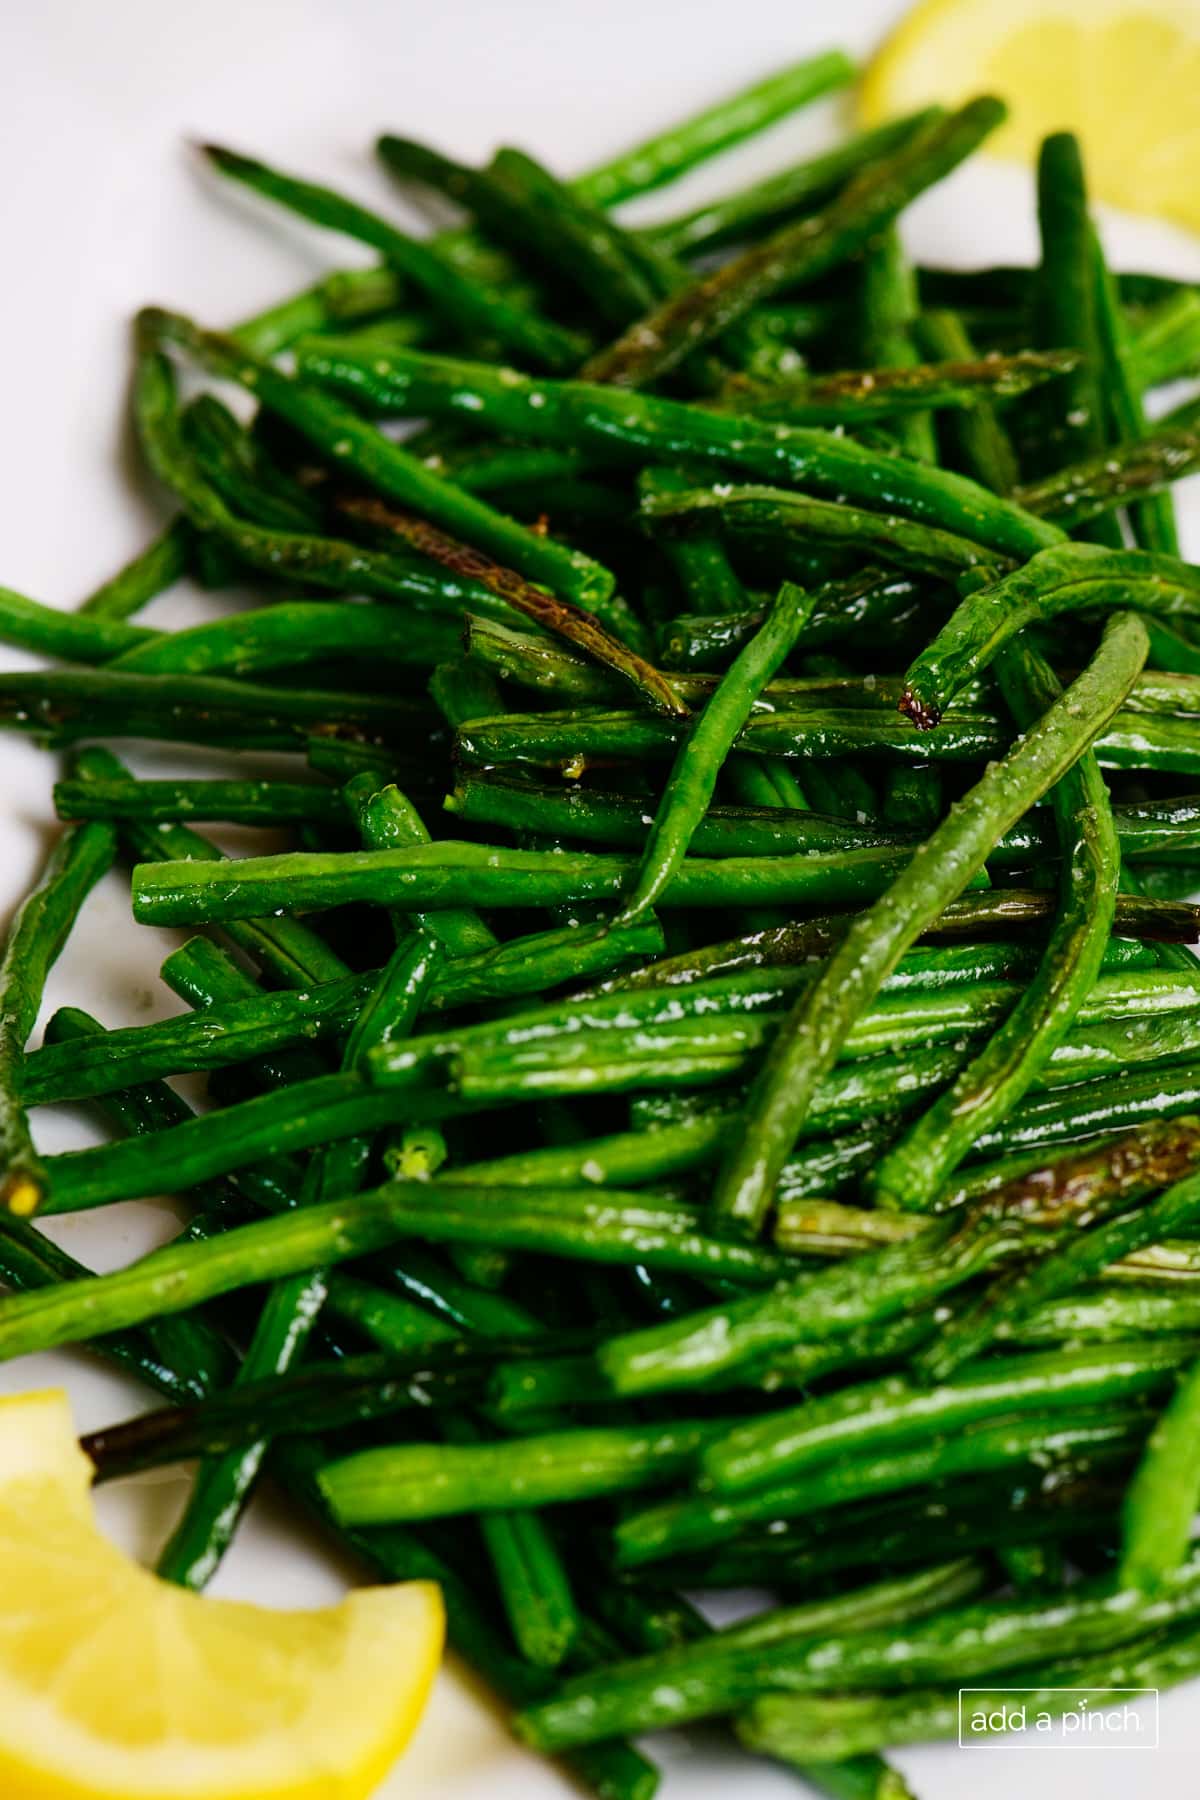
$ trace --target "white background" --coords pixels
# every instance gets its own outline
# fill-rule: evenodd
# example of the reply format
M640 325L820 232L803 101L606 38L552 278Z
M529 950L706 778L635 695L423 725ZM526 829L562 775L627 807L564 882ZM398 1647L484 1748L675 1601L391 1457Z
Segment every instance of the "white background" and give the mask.
M506 140L525 144L567 175L725 91L834 40L865 54L898 11L889 0L845 0L836 10L790 0L614 0L583 7L568 0L340 0L217 0L165 6L161 0L46 0L4 10L0 41L5 93L0 125L0 341L4 424L0 437L0 581L68 607L132 553L166 514L139 472L123 416L128 318L148 300L177 305L214 324L230 322L356 256L354 247L269 212L206 176L186 150L190 136L221 139L390 207L396 203L368 152L382 128L427 138L470 160ZM1163 1702L1164 1750L1144 1756L1020 1757L939 1749L899 1757L926 1800L1009 1793L1016 1773L1026 1800L1079 1791L1096 1797L1193 1795L1198 1689ZM464 1680L448 1673L412 1752L382 1793L452 1800L553 1800L574 1791L551 1769L515 1749ZM81 1003L112 1025L176 1010L153 975L173 938L132 926L125 886L114 876L97 893L52 985L50 1004ZM967 170L912 210L904 230L913 252L961 264L1031 258L1035 249L1029 176L992 164ZM344 1574L268 1503L259 1504L215 1588L285 1607L317 1603L338 1593ZM0 742L0 919L31 877L51 836L50 759L20 740ZM798 1793L796 1778L726 1753L717 1736L696 1732L663 1745L664 1800L713 1800L734 1790L751 1800ZM108 1422L145 1401L139 1389L83 1360L61 1354L0 1368L0 1392L66 1380L84 1427ZM169 1234L175 1222L167 1204L114 1208L55 1227L80 1257L98 1267L114 1266ZM667 210L797 157L833 135L839 107L827 103L671 194ZM128 1546L152 1557L185 1493L175 1473L104 1494L103 1517ZM1200 278L1200 243L1147 222L1104 218L1105 235L1118 261ZM150 616L169 625L212 615L213 597L177 593ZM47 1149L89 1141L85 1119L39 1118ZM139 767L186 770L189 761L141 755ZM0 647L0 667L22 659Z

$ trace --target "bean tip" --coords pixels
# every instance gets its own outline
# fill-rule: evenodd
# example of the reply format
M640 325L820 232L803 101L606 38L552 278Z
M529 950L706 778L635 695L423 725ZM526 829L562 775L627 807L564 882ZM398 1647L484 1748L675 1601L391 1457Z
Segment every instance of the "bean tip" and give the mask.
M251 174L264 166L256 160L212 141L192 140L192 147L222 173L235 176Z
M900 698L898 709L902 715L906 716L919 731L931 730L939 724L941 716L940 708L922 700L912 687L906 686Z

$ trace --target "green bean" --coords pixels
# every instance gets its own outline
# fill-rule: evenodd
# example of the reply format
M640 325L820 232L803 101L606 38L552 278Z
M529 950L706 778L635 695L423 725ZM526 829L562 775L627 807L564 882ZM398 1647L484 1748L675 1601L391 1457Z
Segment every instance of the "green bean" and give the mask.
M786 226L652 311L612 347L589 360L587 378L629 387L644 385L670 372L690 353L730 327L754 305L784 288L809 282L857 252L917 196L956 167L1005 118L1003 103L986 97L971 102L958 113L924 125L889 154L865 166L821 212Z
M421 1407L422 1383L437 1405L460 1405L480 1392L483 1354L478 1345L456 1342L425 1347L422 1352L404 1359L376 1354L341 1356L208 1397L202 1403L144 1413L112 1427L88 1434L83 1441L102 1481L204 1455L223 1455L259 1438L278 1438L312 1430L340 1429L368 1423ZM521 1354L518 1345L505 1345L507 1354Z
M479 1520L479 1528L495 1573L506 1615L516 1643L523 1657L536 1668L557 1668L578 1643L584 1624L574 1603L569 1578L541 1516L529 1509L484 1513ZM477 1425L461 1414L448 1415L441 1426L451 1445L471 1446L480 1442L483 1434Z
M598 622L591 613L560 599L487 556L451 538L423 520L398 512L373 499L357 499L344 502L344 509L359 520L382 526L440 565L487 588L519 613L581 648L601 664L617 672L658 707L677 717L686 715L686 708L676 695L670 680Z
M78 610L81 614L113 621L125 620L148 604L187 572L193 552L193 531L189 521L177 519L164 529L147 547L80 603Z
M581 1261L622 1266L643 1264L655 1269L723 1278L742 1284L759 1285L778 1279L793 1265L786 1253L731 1244L704 1235L691 1209L636 1193L577 1191L527 1186L509 1189L489 1184L452 1188L441 1180L424 1186L419 1205L415 1200L403 1211L394 1207L394 1234L440 1243L542 1252Z
M1163 1188L1172 1186L1190 1172L1200 1157L1198 1121L1186 1116L1143 1126L1056 1157L1019 1162L1007 1172L998 1167L985 1192L988 1211L1007 1216L1019 1215L1050 1224L1061 1223L1067 1217L1089 1224L1103 1212L1112 1213ZM969 1196L960 1189L952 1204L960 1204Z
M911 370L919 361L912 330L918 310L915 274L908 263L894 222L866 245L862 257L861 334L864 363L871 369L887 372ZM933 463L937 460L937 446L932 418L928 410L904 411L889 428L904 454Z
M657 248L675 257L698 251L706 252L745 240L796 215L804 215L827 200L876 158L893 152L938 115L932 107L853 136L844 143L764 180L715 199L691 212L643 228L643 234Z
M787 536L794 533L803 539L853 549L873 561L914 573L949 577L991 564L995 557L985 547L950 533L883 514L797 496L776 488L722 484L647 498L642 505L642 516L652 521L681 521L677 529L687 529L687 521L712 515L724 531Z
M357 405L413 416L458 418L467 409L478 428L538 444L596 447L626 462L719 463L761 481L785 483L830 498L893 513L972 538L1003 556L1025 557L1062 539L1059 530L963 477L869 449L829 430L772 424L660 397L619 391L593 383L538 381L484 364L405 352L371 354L332 339L313 339L297 349L297 367L303 375L345 395Z
M597 1582L592 1604L595 1612L622 1646L649 1652L670 1648L710 1635L711 1628L701 1613L686 1597L659 1586L647 1587L630 1583Z
M1200 422L1200 396L1192 396L1169 411L1158 423L1163 428L1178 428L1186 430L1194 430Z
M56 1103L112 1091L174 1074L223 1067L346 1033L354 1024L376 977L348 976L306 992L261 995L157 1024L107 1032L103 1038L47 1046L29 1055L19 1086L28 1104Z
M1004 356L972 357L965 354L922 365L917 359L900 366L880 361L880 365L758 385L741 376L730 377L722 395L730 409L759 418L778 418L795 425L852 426L890 418L902 426L913 414L922 415L929 409L969 410L989 399L1000 401L1016 398L1074 368L1079 360L1074 351L1023 351Z
M1083 1408L1070 1419L1052 1427L1037 1419L985 1423L921 1445L884 1451L857 1459L830 1463L797 1480L720 1498L704 1495L663 1502L626 1515L616 1528L616 1561L620 1568L632 1568L671 1557L690 1556L736 1539L751 1525L767 1526L790 1519L808 1520L815 1512L919 1488L944 1479L987 1472L1028 1470L1031 1482L1069 1478L1083 1460L1089 1468L1127 1462L1144 1441L1150 1421L1144 1409Z
M854 79L854 65L842 51L830 51L799 61L689 117L655 137L645 141L572 183L575 192L590 204L605 208L673 181L700 162L739 143L815 99Z
M397 1051L381 1050L371 1059L374 1078L407 1086L418 1070L475 1045L494 1053L536 1053L548 1042L593 1039L596 1033L694 1025L719 1032L746 1016L760 1016L773 1023L796 995L809 988L817 972L803 964L762 969L757 964L686 983L610 984L597 992L549 1002L505 1019L452 1030L443 1029ZM1001 944L910 952L883 985L883 996L846 1041L861 1055L877 1042L890 1043L894 1029L913 1031L944 1022L962 1030L975 1006L988 1015L1005 1010L1021 992L1020 977L1037 964L1033 948ZM1142 1023L1162 1021L1162 1049L1184 1049L1200 989L1200 973L1149 968L1126 952L1114 960L1080 1009L1079 1020L1095 1028L1059 1059L1065 1067L1109 1055L1104 1030L1106 1020L1128 1028L1130 1044L1137 1043ZM1185 1038L1174 1044L1164 1014L1172 1014ZM1138 1048L1153 1055L1153 1034Z
M253 986L232 964L202 943L186 946L169 959L171 984L194 1003L212 1008L215 1002L237 999ZM355 1281L351 1283L361 1298L350 1314L356 1324L369 1326L370 1335L378 1340L383 1335L383 1348L407 1350L412 1340L411 1321L400 1340L396 1336L396 1310L409 1311L405 1303ZM299 1198L302 1204L310 1204L344 1178L347 1186L357 1184L363 1161L360 1147L348 1143L342 1166L336 1166L319 1156L310 1163ZM421 979L421 960L427 973L430 965L428 954L421 950L422 934L407 934L399 954L400 1001L406 1011L427 994L429 982ZM346 1306L346 1278L335 1273L318 1278L336 1316L341 1316ZM419 959L415 985L409 987L404 962L416 953ZM296 1066L288 1071L289 1079L303 1079L312 1071ZM515 1327L511 1312L494 1329ZM187 958L186 984L177 979ZM417 1342L426 1343L429 1333L419 1331ZM347 1054L355 1050L353 1034L347 1045ZM293 1051L289 1061L297 1066L300 1060ZM421 1312L420 1318L428 1325L428 1315Z
M416 1444L385 1446L353 1453L328 1465L320 1474L321 1491L342 1524L370 1524L617 1495L668 1484L690 1466L699 1447L722 1428L719 1421L674 1421L665 1424L614 1426L572 1430L469 1446Z
M428 716L423 704L390 696L257 685L222 677L67 669L44 672L13 672L0 675L0 726L48 736L60 745L99 735L142 737L252 749L295 749L312 730L362 732L379 739L395 738Z
M1200 1177L1193 1173L1184 1177L1143 1207L1085 1230L1049 1252L996 1291L987 1293L934 1344L917 1354L917 1368L930 1379L943 1380L966 1359L977 1354L996 1338L1007 1335L1028 1311L1100 1275L1104 1269L1144 1247L1193 1230L1200 1207Z
M1003 645L1027 624L1080 610L1100 611L1128 605L1159 617L1193 616L1200 611L1200 572L1174 559L1139 551L1109 551L1098 546L1071 544L1037 553L1025 566L970 594L907 671L901 708L922 730L933 726L965 682L977 678Z
M658 952L663 943L662 932L657 921L649 919L632 926L593 931L583 927L566 927L507 941L493 949L455 958L432 983L428 1003L432 1010L441 1010L526 994L539 994L569 980L573 981ZM431 915L431 927L446 917L445 911Z
M903 1774L879 1756L867 1754L834 1762L792 1757L782 1752L775 1752L776 1759L794 1768L804 1781L831 1800L916 1800Z
M1193 1082L1185 1066L1132 1072L1121 1082L1119 1095L1108 1077L1082 1083L1075 1087L1028 1096L1003 1125L982 1136L975 1148L978 1153L1017 1152L1049 1142L1048 1133L1060 1142L1140 1124L1151 1119L1170 1119L1193 1111L1200 1088Z
M812 607L811 595L785 581L760 632L739 654L693 728L681 743L617 923L630 924L652 908L680 873L696 828L711 804L723 764L762 690L785 661Z
M1110 438L1118 444L1141 440L1147 430L1141 385L1133 364L1133 349L1112 276L1095 229L1089 234L1095 290L1094 309L1100 360L1096 371L1107 407ZM1145 550L1179 556L1180 547L1170 492L1162 492L1133 501L1127 510L1135 543Z
M336 270L318 279L314 284L233 327L231 334L255 355L273 356L288 348L297 336L394 315L403 300L402 282L394 270L381 264L373 267Z
M34 1213L47 1195L47 1172L33 1145L20 1092L26 1048L40 1010L47 976L61 951L89 892L111 865L117 844L110 826L96 822L68 828L58 840L37 881L12 918L0 959L0 1206L21 1217Z
M430 1010L438 1012L523 993L540 993L564 981L607 970L629 958L649 954L662 947L661 929L651 920L632 928L600 934L573 927L536 934L452 958L434 973L424 999ZM277 1047L344 1029L360 1004L370 976L328 975L310 992L257 997L252 1004L235 1001L226 1012L195 1022L189 1032L182 1020L163 1027L133 1027L120 1037L111 1054L118 1058L126 1054L144 1068L147 1057L160 1057L164 1063L178 1055L220 1056L220 1050L204 1048L233 1029L261 1030L260 1045ZM34 1064L46 1073L29 1078L49 1088L68 1069L98 1081L100 1058L85 1054L79 1057L57 1056ZM163 966L164 979L194 1004L180 950ZM449 913L437 913L430 920L445 921Z
M945 810L941 772L932 765L916 767L906 765L888 773L885 779L881 810L881 824L903 836L924 838L937 826Z
M551 906L622 897L636 868L636 859L617 856L493 850L470 843L440 843L397 851L322 853L241 859L235 864L172 863L139 865L134 874L134 916L144 923L195 924L250 918L278 908L304 911L362 900L420 910L462 906L501 907ZM658 903L681 908L827 901L853 903L880 892L909 859L906 850L870 846L841 853L746 859L685 860Z
M154 642L161 635L149 629L127 624L119 614L95 609L69 613L38 603L10 589L0 589L0 636L6 642L44 655L78 662L99 663L143 643Z
M1170 1059L1129 1073L1118 1085L1108 1074L1027 1097L1003 1125L984 1135L973 1149L979 1156L1036 1156L1048 1145L1067 1143L1144 1124L1148 1119L1173 1119L1193 1111L1200 1100L1200 1086L1187 1067ZM847 1101L847 1116L856 1118L871 1112L876 1135L869 1147L873 1154L896 1134L895 1106L889 1107L874 1078L876 1066L869 1062L845 1073L852 1078L831 1091ZM695 1119L699 1106L712 1107L714 1100L680 1093L669 1097L648 1092L631 1102L631 1118L636 1125L653 1128L662 1123L685 1123ZM797 1165L780 1180L799 1181L800 1194L827 1192L815 1176L823 1170L825 1179L835 1180L863 1166L847 1155L848 1146L844 1139L830 1147L827 1160L806 1146ZM901 1073L905 1092L920 1092L949 1078L958 1066L953 1054L942 1050L909 1055ZM742 1095L717 1096L715 1103L735 1105ZM807 1138L815 1124L812 1113L801 1135ZM1172 1265L1186 1272L1191 1265L1177 1260ZM781 1187L781 1199L792 1190Z
M1190 1334L1200 1328L1200 1306L1192 1294L1129 1289L1125 1290L1097 1287L1064 1299L1048 1302L1016 1324L1012 1340L1030 1348L1049 1343L1079 1343L1112 1341L1124 1337L1144 1337L1160 1332Z
M1041 468L1054 467L1100 451L1105 444L1104 416L1093 268L1092 236L1079 142L1071 133L1059 131L1043 140L1038 161L1038 207L1042 257L1034 278L1033 319L1035 340L1040 347L1067 346L1083 353L1074 370L1043 393L1038 411L1041 428L1038 453ZM1097 541L1118 546L1121 540L1111 520L1100 518Z
M408 613L384 606L294 602L281 604L169 634L155 634L130 649L119 652L112 666L141 673L220 674L242 675L248 672L345 658L389 666L432 666L454 651L461 632L449 617Z
M451 1084L462 1098L493 1103L545 1094L596 1093L678 1084L682 1088L721 1083L747 1072L780 1029L781 1015L767 1013L756 1017L720 1020L686 1018L596 1033L586 1031L529 1044L465 1043L451 1063ZM1011 992L968 999L931 998L927 1004L907 1002L868 1014L845 1044L843 1064L814 1088L812 1117L827 1127L880 1111L888 1099L880 1065L882 1059L904 1055L916 1034L922 1046L894 1067L895 1095L891 1110L903 1112L959 1073L975 1042L1012 1004ZM1149 1060L1162 1064L1192 1052L1200 1041L1200 1021L1191 995L1184 1013L1104 1020L1068 1034L1047 1062L1039 1082L1044 1087L1069 1085L1112 1070L1125 1050L1130 1066ZM392 1081L410 1079L410 1067L392 1071Z
M516 1301L503 1294L474 1286L440 1264L436 1257L413 1246L406 1246L400 1259L389 1258L386 1265L389 1282L441 1321L452 1324L458 1332L501 1338L541 1337L545 1333L544 1324Z
M1015 498L1031 511L1049 516L1069 528L1141 494L1149 494L1193 473L1200 465L1200 435L1189 429L1154 428L1141 437L1111 446L1095 457L1070 466L1015 490ZM1147 543L1146 548L1156 549L1161 546Z
M826 93L853 80L856 68L843 51L829 51L804 59L703 109L572 182L573 190L589 204L606 208L673 182L701 162L744 141Z
M770 756L801 757L816 763L849 755L882 755L914 761L968 762L1002 754L1011 736L994 714L948 710L935 730L918 733L907 720L887 712L859 705L850 707L806 707L797 712L769 710L752 715L737 741L738 752ZM569 712L511 714L473 721L460 731L456 745L461 760L490 767L517 762L559 765L569 777L584 773L590 761L663 759L680 741L680 729L672 720L652 714L590 708ZM1181 721L1122 717L1106 734L1104 747L1114 766L1160 766L1190 773L1197 761L1187 727L1180 729Z
M623 1732L651 1730L733 1711L760 1692L765 1683L750 1673L750 1651L758 1651L768 1667L777 1649L891 1625L902 1627L910 1621L967 1599L979 1591L983 1578L980 1565L961 1559L808 1603L767 1612L690 1644L573 1678L553 1698L519 1714L514 1724L521 1739L539 1749L550 1750Z
M777 1037L750 1100L745 1140L725 1162L713 1200L717 1218L736 1228L752 1232L760 1227L775 1181L809 1103L814 1086L832 1064L859 1011L922 929L962 888L1002 832L1072 765L1112 716L1146 656L1146 635L1134 617L1111 620L1094 663L1028 732L1005 761L994 766L931 837L906 871L873 907L858 920Z
M54 784L54 803L60 819L138 820L148 823L188 820L214 820L277 826L293 823L307 823L335 829L348 823L345 803L338 792L322 786L269 780L140 780L113 778L105 780L68 779Z
M444 803L448 811L467 822L501 827L513 831L545 830L553 836L632 850L644 843L646 808L642 799L580 786L551 787L470 772L463 774ZM890 835L825 815L793 808L715 806L708 809L692 835L691 849L702 856L762 856L812 850L847 848L888 841ZM760 758L752 766L764 766Z
M179 315L151 309L140 315L139 332L149 347L170 340L198 359L209 371L249 389L272 415L277 416L333 460L334 464L402 506L411 506L441 529L460 533L468 543L510 564L530 581L543 583L577 605L602 615L615 586L611 574L580 553L538 536L438 477L416 458L386 438L350 408L241 351L236 344L215 334L204 332Z
M739 1129L736 1114L710 1109L700 1118L514 1153L458 1168L455 1178L459 1183L490 1182L633 1188L706 1167ZM829 1193L833 1168L849 1153L849 1167L872 1161L879 1146L865 1120L854 1138L820 1140L784 1165L775 1235L784 1248L817 1251L867 1247L876 1235L906 1238L920 1234L921 1223L913 1218L855 1208L838 1208L819 1198ZM1190 1120L1149 1126L1096 1152L1095 1181L1105 1190L1116 1180L1125 1184L1147 1179L1145 1171L1165 1170L1168 1181L1189 1168L1193 1141ZM1032 1171L1015 1172L995 1196L996 1208L1052 1210L1058 1178L1074 1193L1093 1171L1080 1165L1079 1151L1072 1146L1072 1165L1058 1177L1044 1150L1032 1152ZM814 1223L829 1215L827 1242L814 1235ZM989 1164L972 1176L996 1182ZM962 1193L961 1182L949 1190L955 1197Z
M134 1140L64 1153L45 1159L51 1192L50 1210L66 1212L103 1205L112 1200L152 1196L162 1192L164 1171L169 1171L172 1189L179 1190L260 1161L265 1157L371 1131L396 1122L396 1100L384 1091L369 1090L356 1075L332 1074L289 1085L226 1108L187 1119L153 1140ZM422 1112L432 1111L432 1102L422 1102Z
M455 1326L385 1288L336 1270L329 1279L325 1311L340 1322L349 1325L376 1348L402 1356L412 1350L453 1340L459 1336Z
M1200 1397L1200 1380L1195 1363L1185 1374L1156 1424L1123 1502L1121 1555L1118 1570L1118 1582L1124 1588L1147 1594L1157 1593L1186 1558L1200 1484L1200 1457L1197 1446L1196 1420Z
M708 1444L701 1457L703 1485L719 1494L735 1493L792 1478L848 1454L899 1447L938 1431L952 1432L975 1422L1032 1410L1042 1416L1115 1396L1125 1397L1161 1389L1164 1373L1187 1354L1185 1339L1144 1345L1118 1345L996 1357L969 1367L930 1389L899 1375L819 1398L742 1426Z
M435 247L408 236L366 208L323 187L291 177L234 151L208 144L202 150L218 171L321 226L346 234L377 249L392 268L421 289L427 300L469 338L485 340L549 370L566 370L579 361L580 345L574 335L520 306L509 297L465 275Z
M382 254L218 335L156 308L138 318L133 412L148 462L184 515L73 616L0 589L0 639L76 667L0 677L0 723L53 741L128 736L304 757L309 778L214 768L143 783L99 748L77 756L55 801L130 857L136 920L207 928L162 965L189 1014L109 1033L67 1008L0 1058L10 1108L94 1100L122 1138L36 1161L47 1215L179 1191L188 1221L168 1249L95 1276L15 1222L1 1244L0 1359L75 1344L115 1357L178 1404L88 1439L104 1476L198 1455L199 1476L160 1572L197 1587L215 1571L260 1473L278 1480L389 1577L442 1580L457 1641L601 1800L650 1800L657 1774L615 1732L715 1715L833 1800L912 1800L878 1749L947 1723L950 1680L1106 1681L1190 1670L1200 1581L1188 1552L1197 1385L1200 978L1182 946L1199 938L1200 786L1200 576L1176 554L1154 494L1192 465L1195 408L1147 428L1144 391L1192 368L1200 303L1187 285L1105 271L1070 138L1043 152L1041 270L909 271L894 221L1003 117L997 100L918 114L659 227L626 227L603 209L844 77L832 56L573 183L509 148L479 170L393 137L384 160L475 218L422 244L336 193L218 151L232 177ZM253 568L270 603L175 632L130 622L177 575L229 591ZM670 1588L751 1583L801 1601L716 1635ZM184 820L292 828L288 854L229 858ZM182 363L252 408L176 394ZM210 1106L197 1112L166 1082L208 1072ZM987 1561L928 1569L933 1538ZM989 403L1011 401L1026 479ZM857 1593L866 1565L909 1572Z

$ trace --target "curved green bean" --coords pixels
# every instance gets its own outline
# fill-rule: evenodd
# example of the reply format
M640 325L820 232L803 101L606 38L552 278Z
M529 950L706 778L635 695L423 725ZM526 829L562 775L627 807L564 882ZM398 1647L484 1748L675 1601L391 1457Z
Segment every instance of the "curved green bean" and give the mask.
M680 746L617 923L622 925L634 922L655 904L678 875L697 827L711 804L725 759L746 722L757 697L787 658L812 608L812 596L789 583L784 583L760 632L743 648Z
M1025 626L1078 611L1104 612L1128 606L1161 617L1200 615L1200 571L1175 559L1138 551L1110 551L1100 546L1072 544L1038 552L1025 566L970 594L907 671L901 709L923 730L931 728L964 685L980 675L1004 644Z
M58 840L36 884L22 902L11 923L0 959L0 1206L21 1217L34 1213L47 1197L47 1172L33 1145L20 1092L27 1044L40 1010L47 976L61 951L89 892L110 866L116 854L116 836L108 824L96 822L68 828Z

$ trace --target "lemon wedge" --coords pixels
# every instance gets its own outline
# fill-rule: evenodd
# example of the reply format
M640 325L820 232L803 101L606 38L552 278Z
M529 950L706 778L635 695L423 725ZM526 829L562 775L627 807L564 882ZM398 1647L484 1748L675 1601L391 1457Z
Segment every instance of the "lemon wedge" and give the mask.
M1195 0L923 0L905 19L868 66L859 101L866 122L875 123L936 100L949 104L983 91L998 93L1010 106L1010 121L987 142L987 153L1032 162L1042 137L1059 130L1075 131L1083 144L1090 189L1095 197L1132 212L1155 214L1200 231L1200 116L1190 99L1200 84L1200 9Z
M163 1582L125 1557L96 1528L91 1501L92 1466L77 1445L68 1401L62 1392L42 1392L0 1402L0 1794L7 1800L360 1800L371 1793L414 1731L440 1660L444 1624L440 1592L428 1582L362 1590L324 1611L282 1613L201 1597Z

